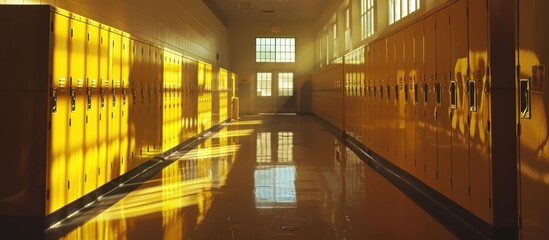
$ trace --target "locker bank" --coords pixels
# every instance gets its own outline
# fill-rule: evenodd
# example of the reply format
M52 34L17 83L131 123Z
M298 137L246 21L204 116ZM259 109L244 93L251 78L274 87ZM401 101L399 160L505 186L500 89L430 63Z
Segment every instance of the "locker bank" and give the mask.
M549 4L542 0L283 0L94 1L0 0L0 151L4 153L0 175L0 234L9 239L549 239L549 140L545 69L549 56L549 31L545 26Z

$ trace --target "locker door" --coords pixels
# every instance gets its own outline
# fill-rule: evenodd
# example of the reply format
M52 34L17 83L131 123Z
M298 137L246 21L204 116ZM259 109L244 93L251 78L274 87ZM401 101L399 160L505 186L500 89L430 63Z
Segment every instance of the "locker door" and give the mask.
M53 14L52 53L52 80L50 93L51 129L49 133L50 141L48 161L48 170L47 190L49 197L46 206L46 214L49 214L66 205L67 193L68 151L67 147L68 143L68 139L70 103L70 98L68 82L69 78L69 50L70 28L70 22L69 17L56 13Z
M549 175L549 152L548 109L549 97L546 79L547 73L546 68L549 61L548 41L549 37L545 24L549 17L546 11L549 7L548 1L535 0L537 1L519 1L518 26L518 58L520 69L520 75L517 81L517 94L520 100L517 111L522 134L518 138L520 151L519 159L520 173L520 214L522 221L521 238L526 239L544 239L548 237L549 221L547 214L547 205L549 198L547 179Z
M87 26L86 57L86 70L85 93L86 100L85 121L85 131L84 164L84 189L83 194L89 193L97 188L97 177L99 145L98 137L99 119L99 81L99 54L100 30L98 24L89 20L88 19Z
M414 49L415 47L414 28L413 24L404 30L404 70L405 74L404 77L404 99L405 107L404 111L405 117L405 158L406 170L411 174L416 176L416 162L415 155L416 133L415 129L416 123L415 119L416 103L414 97L413 87L417 77L417 73L414 67L415 53Z
M389 97L387 93L388 80L387 69L388 60L387 56L388 54L387 43L386 38L378 43L379 44L380 58L378 59L380 62L378 69L380 81L380 85L379 90L381 97L379 112L378 118L380 122L379 126L381 130L380 148L378 153L385 158L387 155L387 149L389 144L387 132L388 132L388 120L387 115L388 109Z
M69 131L68 135L69 141L68 147L69 151L69 159L67 175L69 176L68 183L68 195L67 204L82 196L84 183L84 125L86 109L86 99L84 86L85 84L85 72L86 64L85 60L86 36L86 25L79 16L73 15L70 24L71 32L69 52L69 86L70 98Z
M452 147L451 151L452 155L452 194L453 200L465 208L469 209L469 129L468 119L469 117L468 88L468 50L467 1L461 0L450 6L450 16L451 66L452 72L450 86L450 114L452 143Z
M360 105L359 110L360 114L359 116L360 122L361 142L366 146L368 146L367 135L366 130L367 132L367 121L366 121L368 113L367 110L367 101L365 93L366 89L365 66L364 48L361 48L359 54L359 66L358 70L360 77L359 82L360 80Z
M395 39L395 35L391 35L387 37L387 82L386 93L387 97L386 110L387 127L386 142L392 144L388 144L381 152L385 152L385 158L391 162L395 163L395 154L396 128L395 130L396 124L396 101L398 92L396 86L396 81L395 56L396 52Z
M488 223L492 223L491 207L491 178L491 155L492 149L490 127L490 108L491 102L489 90L489 75L487 70L489 65L488 52L488 47L487 10L482 1L469 1L469 63L470 69L469 76L469 80L474 80L476 87L475 92L469 92L469 94L476 93L476 105L477 111L470 112L470 129L469 133L470 137L470 181L471 195L470 197L471 211ZM474 105L469 102L470 106Z
M119 122L120 130L120 138L119 169L119 175L123 174L129 170L128 165L128 161L131 157L129 146L129 107L130 103L129 98L130 74L131 64L130 60L131 58L131 49L132 41L127 33L122 33L122 41L121 64L121 69L120 88L119 93L121 101L120 102L120 124Z
M142 110L144 103L142 88L143 84L143 57L144 53L143 44L138 41L134 41L132 48L132 58L133 62L130 75L131 81L131 89L132 101L130 105L130 134L132 141L130 142L132 150L132 155L133 155L131 168L135 167L141 164L143 160L141 152L142 148L143 129L142 125L144 118Z
M110 35L109 52L109 78L110 82L108 92L107 104L108 116L108 145L109 143L108 152L108 168L106 172L107 176L107 182L119 176L120 158L120 127L121 119L120 121L121 105L120 91L121 81L121 66L122 58L121 60L122 48L122 38L117 30L111 29Z
M153 148L154 150L153 155L156 155L162 153L163 147L162 143L163 141L163 115L164 111L163 106L163 95L166 90L163 86L164 73L163 71L164 67L164 54L162 49L154 47L155 57L154 63L153 65L154 69L153 90L153 98L154 110L152 113L155 119L155 123Z
M110 88L109 85L109 74L110 68L109 61L110 57L109 48L110 39L108 27L104 26L101 26L99 44L99 80L99 115L98 138L99 143L98 164L97 172L98 178L97 186L99 187L109 181L107 178L107 172L110 162L108 153L109 143L108 136L109 138L108 123L109 116L108 109L108 101Z
M367 47L363 47L362 55L364 59L363 69L362 69L364 76L364 96L365 100L364 107L364 122L365 128L364 132L365 136L365 146L371 149L373 148L373 144L372 111L372 105L371 98L369 92L371 86L370 81L370 77L369 72L370 74L369 58L368 49Z
M416 177L425 182L426 171L425 158L425 128L426 124L425 117L425 107L426 103L424 95L423 86L425 82L424 65L425 60L424 57L424 21L420 21L414 25L414 33L415 51L414 55L415 81L412 87L413 91L413 100L415 104L415 130L416 128L415 137L415 155Z
M374 83L373 94L375 101L374 117L375 119L374 127L375 131L376 152L380 152L383 147L385 147L383 144L383 137L384 133L381 124L381 111L383 103L381 88L381 78L380 69L382 68L381 57L381 50L380 46L378 42L370 45L372 52L372 71L371 75Z
M449 9L446 8L436 13L436 35L437 75L435 85L436 102L437 106L435 112L435 118L437 122L437 149L438 171L438 190L445 195L450 198L452 197L452 170L451 147L451 125L449 117L450 106L449 101L449 79L451 70L450 63L450 46Z
M143 44L143 58L142 62L143 74L142 82L139 95L140 95L141 111L142 116L141 129L143 133L141 141L141 150L139 151L142 161L146 161L150 160L149 152L151 149L153 140L154 132L155 127L151 112L153 110L151 106L152 104L152 93L151 89L152 79L154 79L152 64L154 60L154 54L149 44Z
M405 106L406 102L404 89L405 85L405 31L398 31L395 36L395 46L396 56L395 60L396 72L396 87L395 91L396 103L396 107L397 111L395 117L395 127L396 131L395 144L395 162L401 169L405 169L405 143L406 133L405 129L406 125L405 112Z
M425 69L425 81L422 87L423 89L423 98L425 102L424 112L425 126L425 143L424 147L425 167L425 180L428 185L435 189L439 189L438 184L439 177L437 155L437 119L436 115L437 99L436 85L437 75L437 34L436 27L437 15L431 15L424 20L424 35Z

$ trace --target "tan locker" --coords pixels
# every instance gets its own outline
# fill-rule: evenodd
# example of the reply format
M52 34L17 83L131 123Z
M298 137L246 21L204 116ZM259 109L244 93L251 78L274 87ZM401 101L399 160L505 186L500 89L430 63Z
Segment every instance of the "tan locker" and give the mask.
M378 153L385 158L387 155L387 149L389 144L388 139L387 131L388 123L387 113L388 109L389 99L387 93L388 82L387 67L388 56L387 41L385 38L378 43L380 51L380 56L379 60L380 62L378 70L379 72L380 86L379 91L381 96L380 107L379 112L377 117L380 122L381 135L380 144L381 147Z
M121 100L120 95L121 85L122 41L122 37L119 31L111 28L110 36L109 51L109 88L107 94L107 109L108 113L107 117L108 133L108 159L109 161L107 165L107 181L112 180L119 176L120 152L120 126Z
M360 91L359 119L360 128L361 136L360 134L361 143L367 146L367 138L366 129L367 123L365 120L367 117L366 98L365 92L366 88L365 69L365 63L364 48L362 47L359 51L358 55L359 61L359 65L357 70L359 75Z
M129 147L129 101L128 102L129 97L128 93L130 84L130 71L131 67L130 65L131 49L132 41L130 38L129 34L121 32L122 40L121 63L121 73L119 93L120 99L120 111L119 115L120 117L120 121L119 125L120 133L119 163L119 167L118 174L121 175L129 170L128 165L128 160L131 156L130 155L131 150Z
M69 158L67 173L68 178L67 183L68 194L67 203L74 201L82 196L84 183L84 125L86 109L85 82L85 72L86 64L85 60L86 36L86 24L80 16L72 14L71 17L70 25L69 60L69 100L70 104L68 142Z
M395 125L396 133L396 137L394 142L395 156L395 164L401 168L405 170L405 143L406 133L405 129L406 125L405 112L405 106L406 102L404 89L406 80L405 69L405 31L400 31L395 34L395 53L396 87L395 91L396 103Z
M425 182L426 171L425 158L425 128L426 124L425 117L426 119L425 112L426 102L423 87L425 82L424 65L425 60L424 57L424 21L418 21L414 26L414 33L415 51L414 55L415 81L412 87L413 91L413 100L415 104L415 126L416 130L415 135L415 148L416 172L415 176Z
M450 117L452 133L452 199L465 208L469 209L469 126L468 122L469 114L468 91L468 62L467 1L461 0L450 6L450 15L451 67L452 71L451 80L449 87L450 113Z
M377 115L376 117L378 106L377 95L375 90L377 86L375 80L375 58L374 49L370 44L367 48L367 52L368 64L367 68L368 76L370 84L370 89L369 91L371 104L370 107L370 112L371 116L370 125L371 133L372 137L371 142L372 143L371 148L373 151L378 152L379 150L379 130L380 129L376 128L377 124Z
M381 81L379 71L381 68L381 60L380 48L378 43L374 43L370 45L372 59L371 70L371 74L373 85L372 91L374 100L374 110L373 108L374 123L373 127L375 132L374 131L375 145L375 152L378 154L383 147L382 143L383 130L381 127L380 111L383 105L382 100L380 89L381 89Z
M417 74L414 63L415 59L415 50L414 25L410 25L402 31L404 31L404 84L403 88L405 109L404 108L405 120L405 168L407 172L417 177L416 172L415 143L416 145L416 123L415 119L416 105L413 88L417 78Z
M450 111L449 96L449 79L451 71L450 60L450 40L449 17L450 11L448 7L436 13L437 22L436 25L436 30L437 78L435 84L435 91L437 107L435 111L435 117L437 121L437 138L438 180L439 191L448 197L452 199L452 170L451 147L451 125L449 115Z
M385 152L385 159L395 164L395 152L396 144L395 146L396 136L396 104L398 91L396 85L396 70L395 66L396 56L395 57L396 51L395 35L391 35L387 37L387 85L386 89L387 101L386 105L387 107L385 115L387 120L386 138L387 146L382 152Z
M109 117L108 106L108 99L110 92L109 82L110 60L110 52L109 48L110 42L110 37L109 28L101 24L99 44L99 92L99 114L98 137L99 144L98 161L97 173L98 177L97 184L100 187L111 179L107 179L107 171L110 167L110 162L108 152L109 143L108 122Z
M49 145L47 191L49 194L46 205L46 214L49 214L61 208L66 204L67 194L68 148L68 131L70 107L69 74L69 50L70 28L70 20L63 12L53 14L52 55L52 80L50 94L51 125Z
M366 62L366 80L367 98L366 96L367 101L366 106L367 104L368 120L366 129L367 129L366 135L368 136L368 148L375 148L375 117L373 113L375 104L374 103L375 100L373 92L373 87L372 78L374 61L373 58L373 50L371 46L365 46Z
M435 25L437 20L437 15L432 15L424 19L424 42L425 62L424 69L425 81L422 87L423 91L422 97L425 102L424 112L425 128L425 133L424 137L425 141L424 150L425 164L425 182L434 189L438 189L438 178L437 143L437 118L436 116L437 98L435 90L437 77L437 55L436 48L431 46L436 46L437 42L437 34Z
M85 99L86 106L85 115L85 130L84 134L85 138L84 153L84 185L83 194L86 194L94 190L98 187L98 176L97 172L98 166L98 161L99 143L98 139L99 117L99 88L100 84L99 79L99 65L100 31L99 24L91 20L87 20L86 60Z
M488 53L488 46L487 11L482 1L469 1L469 63L470 68L469 75L469 79L474 81L476 88L476 104L469 104L478 109L470 112L470 147L470 168L470 210L485 221L492 224L491 203L491 153L492 149L490 127L490 108L491 102L489 88L489 80L488 68L489 64Z
M521 134L518 140L520 151L519 159L520 175L520 214L522 221L521 238L526 239L547 239L547 229L549 229L549 221L546 212L549 195L547 180L549 174L548 123L548 109L549 97L546 79L549 55L547 49L547 44L549 37L545 26L549 16L546 11L549 6L547 1L520 1L518 17L518 63L520 67L520 74L517 80L517 95L519 99L517 112L521 129ZM492 109L493 115L497 111L496 109ZM499 160L493 158L494 162ZM496 81L494 78L494 86Z

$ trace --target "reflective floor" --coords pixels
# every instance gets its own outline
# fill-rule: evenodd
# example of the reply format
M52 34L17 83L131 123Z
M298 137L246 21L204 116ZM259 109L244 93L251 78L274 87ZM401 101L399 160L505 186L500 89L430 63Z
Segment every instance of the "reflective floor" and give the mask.
M453 235L396 188L360 160L311 116L250 116L230 124L192 151L184 155L129 194L107 209L99 208L86 213L96 216L84 223L77 217L73 221L62 224L76 224L80 226L61 239L301 239L456 239ZM119 200L115 197L101 201L114 201Z

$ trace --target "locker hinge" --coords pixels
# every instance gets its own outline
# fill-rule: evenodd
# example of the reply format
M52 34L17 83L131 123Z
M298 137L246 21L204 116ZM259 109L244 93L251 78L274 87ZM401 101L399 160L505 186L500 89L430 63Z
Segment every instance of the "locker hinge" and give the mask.
M51 24L50 27L50 31L53 32L54 30L54 22L52 21L49 23Z
M491 210L492 207L492 200L490 196L488 200L488 205Z
M47 189L46 194L46 200L49 200L50 196L50 191L51 190Z
M451 178L450 181L450 186L453 187L453 178Z
M517 125L517 136L521 136L521 125L519 122Z
M466 16L469 16L469 8L467 5L466 12Z
M519 78L520 78L520 72L521 70L520 65L517 65L516 68L516 77Z

